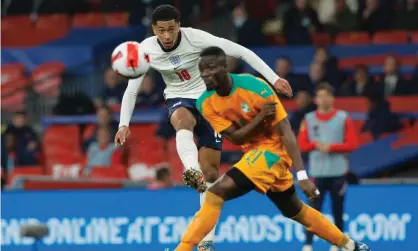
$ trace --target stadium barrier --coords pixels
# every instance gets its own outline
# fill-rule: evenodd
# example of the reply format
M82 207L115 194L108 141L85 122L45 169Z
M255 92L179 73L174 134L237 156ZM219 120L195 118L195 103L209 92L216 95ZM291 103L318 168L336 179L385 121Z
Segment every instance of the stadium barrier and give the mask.
M149 191L139 189L127 190L43 191L34 192L20 191L11 191L2 193L1 244L4 251L28 250L33 240L21 237L18 231L22 225L41 222L49 227L49 235L42 239L38 250L73 251L99 250L104 251L161 251L167 248L174 249L192 216L199 207L199 199L196 192L185 188L167 189L169 190ZM347 196L345 220L347 233L355 239L367 242L373 250L386 251L400 250L405 251L414 251L418 245L416 234L418 230L418 204L416 203L417 185L363 185L349 187ZM216 238L219 251L238 250L242 251L263 250L280 250L293 251L300 250L305 238L303 227L297 223L283 217L267 199L253 192L243 197L227 203L224 209L217 229ZM314 245L322 250L328 250L328 244L321 240L316 240ZM330 216L330 205L327 197L324 207L326 215Z

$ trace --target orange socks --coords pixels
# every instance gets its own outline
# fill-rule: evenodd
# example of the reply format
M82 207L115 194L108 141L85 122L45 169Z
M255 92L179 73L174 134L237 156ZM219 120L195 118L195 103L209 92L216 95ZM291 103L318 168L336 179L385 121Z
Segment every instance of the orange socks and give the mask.
M345 246L349 241L350 239L346 236L332 223L322 214L316 210L304 204L304 205L300 213L296 216L292 218L294 220L304 225L308 231L313 233L323 239L341 248Z
M201 208L195 215L192 221L183 236L181 242L175 251L192 251L195 246L211 231L216 224L220 215L224 200L218 196L210 192L207 192L205 201L201 207Z

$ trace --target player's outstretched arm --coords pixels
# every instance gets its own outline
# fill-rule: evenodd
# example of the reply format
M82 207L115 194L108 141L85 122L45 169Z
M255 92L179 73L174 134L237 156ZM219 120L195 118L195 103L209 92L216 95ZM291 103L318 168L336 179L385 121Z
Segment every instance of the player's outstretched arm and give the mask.
M261 110L254 118L251 122L240 128L233 124L228 128L220 133L225 137L233 143L237 145L241 145L249 141L255 136L260 133L260 130L263 130L265 121L267 121L274 118L276 114L276 102L266 102Z
M252 51L247 48L240 45L229 40L223 38L217 37L209 33L196 29L191 29L193 40L193 44L201 49L204 49L211 46L215 46L219 47L224 50L227 55L242 59L263 76L269 82L274 85L277 90L278 91L283 93L289 97L293 95L292 90L289 84L285 79L281 79L265 62Z
M308 198L310 200L315 199L319 194L319 192L315 185L308 179L308 175L304 168L303 162L299 148L297 142L297 140L294 134L289 121L287 118L285 118L275 125L275 129L276 133L280 136L284 144L287 151L293 162L293 164L297 172L297 177L299 186Z
M142 82L144 75L136 79L131 79L128 81L128 85L123 96L121 105L120 118L119 129L116 135L114 141L116 145L120 146L124 144L127 138L130 134L129 128L129 124L135 107L137 95Z

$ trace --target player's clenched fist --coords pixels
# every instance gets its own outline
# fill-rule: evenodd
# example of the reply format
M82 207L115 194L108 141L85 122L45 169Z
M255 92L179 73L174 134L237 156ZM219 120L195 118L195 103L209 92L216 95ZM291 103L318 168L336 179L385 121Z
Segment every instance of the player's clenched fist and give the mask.
M284 94L289 97L291 97L293 96L293 92L291 87L289 83L286 79L280 78L274 84L275 87L277 91Z
M308 179L304 180L299 180L298 183L299 186L304 193L310 201L312 201L317 197L320 195L319 191L315 185Z
M277 109L276 108L277 103L275 102L269 101L264 104L259 114L260 117L265 120L269 119L273 119L275 118Z
M129 136L130 135L130 131L128 127L126 126L121 126L116 134L114 141L115 145L120 146L122 146L124 144L126 140Z

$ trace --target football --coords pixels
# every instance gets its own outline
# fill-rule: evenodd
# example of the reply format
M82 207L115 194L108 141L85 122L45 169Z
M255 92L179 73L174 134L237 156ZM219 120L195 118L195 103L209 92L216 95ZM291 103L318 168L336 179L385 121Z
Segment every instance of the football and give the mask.
M144 50L138 42L129 41L121 44L115 48L113 52L111 57L111 61L112 67L115 72L123 77L130 79L137 78L146 73L149 69L149 56Z

